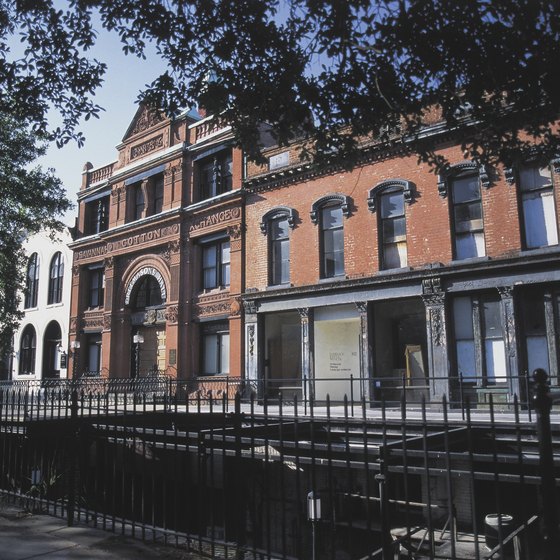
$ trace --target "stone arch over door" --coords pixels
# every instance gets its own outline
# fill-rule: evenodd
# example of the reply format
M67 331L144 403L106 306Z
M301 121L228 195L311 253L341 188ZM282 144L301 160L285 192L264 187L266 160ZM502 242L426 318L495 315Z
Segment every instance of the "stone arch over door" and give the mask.
M127 318L128 330L123 335L123 342L130 344L130 377L143 377L167 370L166 353L166 338L167 332L165 308L169 299L170 280L166 265L157 258L141 258L130 266L123 276L123 280L119 294L120 305L125 311Z
M118 294L119 307L122 309L129 307L133 295L134 289L144 276L152 276L157 282L160 287L163 304L165 305L169 299L170 289L170 274L167 266L164 261L157 257L141 257L134 261L127 267L122 276L122 282Z

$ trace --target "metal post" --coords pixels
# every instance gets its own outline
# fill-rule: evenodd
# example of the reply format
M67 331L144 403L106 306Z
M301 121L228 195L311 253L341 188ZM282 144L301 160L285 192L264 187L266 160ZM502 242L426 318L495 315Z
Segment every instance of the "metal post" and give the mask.
M76 492L77 448L79 440L78 411L78 394L75 388L71 394L70 417L71 427L68 454L68 468L67 491L67 525L70 527L74 525L74 517L76 497Z
M394 556L392 551L388 515L388 502L386 488L386 484L385 463L383 459L379 460L380 469L380 473L375 476L375 479L378 483L379 489L380 511L382 558L384 560L392 560Z
M541 492L543 515L543 547L545 560L552 560L557 558L559 544L558 531L558 525L555 482L550 417L552 403L547 382L548 378L547 373L540 368L533 371L533 378L535 383L533 399L537 422L537 433L539 444L541 487Z
M314 491L310 491L307 496L308 516L309 521L311 521L312 529L312 549L311 560L317 560L316 533L316 524L321 518L321 499L315 495Z

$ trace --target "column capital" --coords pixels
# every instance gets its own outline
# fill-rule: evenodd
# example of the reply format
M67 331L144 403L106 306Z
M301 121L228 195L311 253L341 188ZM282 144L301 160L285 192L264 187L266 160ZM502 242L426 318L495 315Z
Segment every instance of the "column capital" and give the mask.
M514 286L500 286L497 288L501 298L503 299L512 298L513 296Z

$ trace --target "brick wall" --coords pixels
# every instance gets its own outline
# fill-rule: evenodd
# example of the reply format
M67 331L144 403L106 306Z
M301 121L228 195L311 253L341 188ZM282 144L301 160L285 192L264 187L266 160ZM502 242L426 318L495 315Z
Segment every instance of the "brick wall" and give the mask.
M369 190L384 180L400 178L415 183L413 202L405 207L407 230L408 264L412 267L420 267L433 262L448 264L452 261L452 240L450 214L450 194L445 199L438 193L437 176L428 164L419 163L416 156L390 157L349 171L342 171L270 189L264 188L250 194L247 199L247 253L249 257L247 271L247 288L264 289L267 285L267 236L261 233L259 225L263 215L276 206L289 206L297 211L296 227L290 233L291 283L295 286L314 284L319 280L319 226L312 223L310 213L313 202L329 193L341 193L352 198L350 217L344 218L345 270L347 277L371 276L379 272L378 216L368 209L367 201ZM505 181L502 170L491 170L491 186L481 189L487 257L497 258L516 254L521 245L518 202L516 188ZM464 161L460 148L456 146L441 148L441 152L452 164Z

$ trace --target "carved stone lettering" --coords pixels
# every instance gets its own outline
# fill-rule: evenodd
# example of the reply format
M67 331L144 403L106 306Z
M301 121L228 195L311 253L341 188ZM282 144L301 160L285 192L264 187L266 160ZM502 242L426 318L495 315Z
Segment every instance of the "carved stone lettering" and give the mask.
M192 223L189 228L189 232L196 231L208 227L239 218L241 214L240 208L233 208L231 209L227 209L208 216L203 217Z
M126 292L125 297L125 305L129 305L132 291L137 281L144 276L149 275L154 277L158 283L160 288L162 300L165 301L167 298L166 287L165 282L160 272L156 268L152 267L144 267L135 273L128 283Z
M130 160L135 159L143 156L151 152L163 147L164 143L163 135L159 135L147 141L132 147L130 151Z

